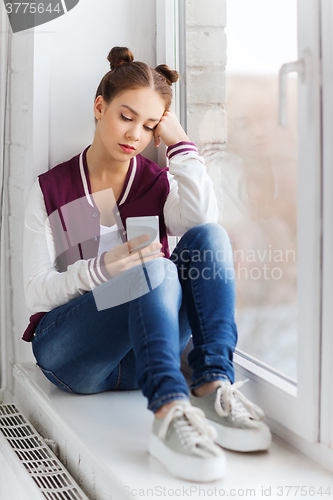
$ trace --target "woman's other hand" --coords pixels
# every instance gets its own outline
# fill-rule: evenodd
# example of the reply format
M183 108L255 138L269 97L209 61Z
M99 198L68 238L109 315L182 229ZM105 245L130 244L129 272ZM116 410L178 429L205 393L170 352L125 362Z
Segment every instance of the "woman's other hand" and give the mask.
M163 140L167 147L182 141L191 142L180 124L176 115L172 110L167 110L169 111L165 111L160 121L156 127L154 133L154 138L155 146L158 147L161 143L161 139Z
M154 243L138 250L135 250L139 245L149 240L149 235L144 235L139 237L132 239L109 250L104 257L104 264L109 275L112 278L143 262L146 262L153 259L164 256L164 253L160 252L148 256L148 254L157 250L160 250L162 246L161 243Z

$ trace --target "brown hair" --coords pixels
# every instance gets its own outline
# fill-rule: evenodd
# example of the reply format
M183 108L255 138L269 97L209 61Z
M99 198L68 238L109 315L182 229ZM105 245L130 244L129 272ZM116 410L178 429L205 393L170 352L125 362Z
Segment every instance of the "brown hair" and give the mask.
M146 87L150 87L156 91L165 101L166 110L170 108L172 97L172 83L176 82L179 77L179 73L170 69L167 65L163 64L158 66L154 69L150 68L146 63L135 61L132 53L127 47L113 47L109 53L107 58L110 63L111 70L104 75L98 87L95 98L96 99L100 94L108 105L117 96L124 91Z

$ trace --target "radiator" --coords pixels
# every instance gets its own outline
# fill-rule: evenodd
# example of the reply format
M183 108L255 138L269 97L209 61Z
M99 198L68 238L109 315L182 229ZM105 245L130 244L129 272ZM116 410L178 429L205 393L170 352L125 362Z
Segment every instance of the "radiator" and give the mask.
M15 405L0 405L0 500L51 500L89 500L69 473L43 439Z

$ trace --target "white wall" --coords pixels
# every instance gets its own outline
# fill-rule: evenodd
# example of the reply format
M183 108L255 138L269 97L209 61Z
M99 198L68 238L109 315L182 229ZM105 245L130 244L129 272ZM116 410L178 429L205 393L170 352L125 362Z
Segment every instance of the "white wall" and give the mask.
M142 60L153 66L155 62L155 0L124 0L120 1L100 0L96 3L89 0L80 0L79 4L65 16L59 18L53 24L54 31L50 37L50 164L54 165L76 154L92 141L95 126L93 112L94 96L101 78L111 68L106 58L112 46L128 46L134 54L135 59Z
M22 282L22 247L23 219L26 202L32 184L38 174L77 154L92 141L94 132L93 102L97 87L102 77L110 69L106 57L113 45L126 45L133 51L135 59L142 60L153 66L155 65L155 0L100 0L96 3L89 0L80 0L79 4L69 13L34 30L30 30L12 35L10 101L10 145L8 191L9 199L9 243L8 264L10 271L11 294L8 309L11 328L7 333L9 344L9 360L8 375L11 380L11 366L13 361L32 361L31 345L20 340L27 325L29 315L26 308Z

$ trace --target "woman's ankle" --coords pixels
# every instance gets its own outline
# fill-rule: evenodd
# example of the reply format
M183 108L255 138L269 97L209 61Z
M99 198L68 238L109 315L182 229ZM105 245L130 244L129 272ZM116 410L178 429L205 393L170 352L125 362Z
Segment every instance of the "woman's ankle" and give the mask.
M184 401L184 399L179 399L181 400L173 400L163 405L154 413L155 417L155 418L160 419L164 418L171 407L175 405L180 401Z
M222 380L215 380L206 383L192 390L192 394L195 396L199 397L204 396L212 392L220 385L221 381Z

